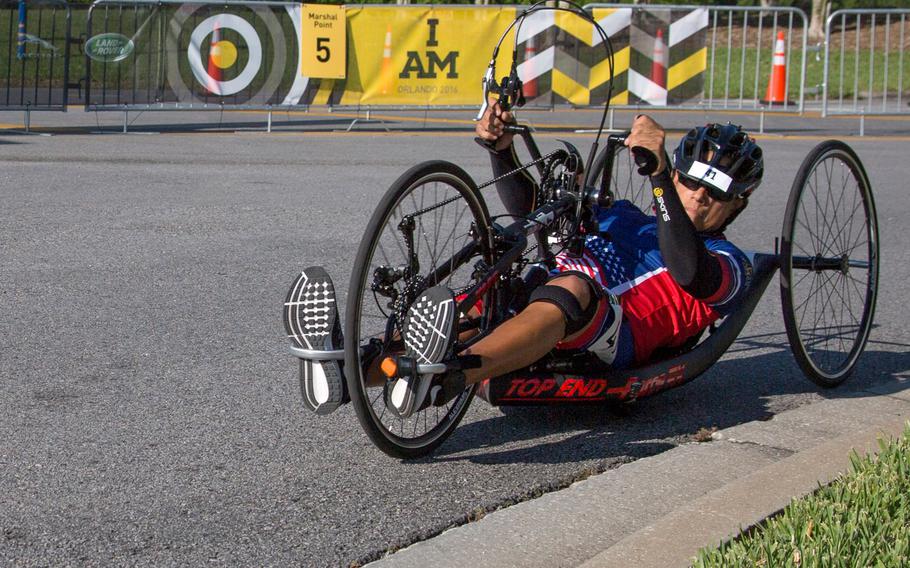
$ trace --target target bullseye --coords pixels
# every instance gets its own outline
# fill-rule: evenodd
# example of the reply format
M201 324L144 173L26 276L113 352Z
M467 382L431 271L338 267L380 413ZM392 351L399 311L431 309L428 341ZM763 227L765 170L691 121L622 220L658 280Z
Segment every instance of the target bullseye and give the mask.
M187 53L190 68L196 80L214 94L224 96L235 94L248 87L260 70L262 59L262 47L257 32L246 20L231 14L216 14L202 21L192 32ZM210 75L202 59L200 47L208 36L217 29L231 29L237 32L247 44L249 57L243 69L234 79L222 81ZM216 42L211 51L210 56L217 67L224 69L229 68L237 62L238 56L236 45L229 41L224 40Z
M215 65L221 69L227 69L235 64L238 56L237 48L231 41L223 40L215 43L212 47L210 53L210 58Z

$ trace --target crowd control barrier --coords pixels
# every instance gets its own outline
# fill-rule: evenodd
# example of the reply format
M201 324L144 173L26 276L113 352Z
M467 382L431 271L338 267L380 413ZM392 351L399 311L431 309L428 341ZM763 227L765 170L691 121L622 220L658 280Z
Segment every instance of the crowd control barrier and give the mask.
M151 1L97 0L89 10L89 36L124 46L117 57L88 57L89 81L86 110L236 108L270 109L318 104L334 106L477 106L481 91L480 82L495 40L514 18L516 7L356 6L342 7L342 38L333 43L318 35L301 50L302 32L316 25L325 25L310 5L286 2L259 2L203 1L187 4L174 0ZM315 56L316 60L338 59L342 63L336 77L305 75L304 63ZM503 54L502 65L506 70L509 62Z
M910 57L905 57L904 52L910 40L906 25L910 9L846 9L834 12L827 18L825 33L825 60L822 116L837 114L907 114L910 110L904 91Z
M321 15L313 5L279 2L201 1L187 4L172 0L96 0L89 12L86 50L88 74L86 104L88 110L299 107L313 105L365 108L474 108L480 103L482 78L495 42L524 6L356 5L333 7L339 14ZM616 55L612 99L615 106L738 109L801 112L805 71L805 14L794 8L760 8L594 4L585 7L609 34ZM505 74L511 61L511 45L517 42L519 69L529 107L548 108L563 104L582 107L603 105L607 98L608 67L600 36L582 18L562 12L542 11L529 16L500 53L499 72ZM786 61L784 96L766 101L773 59ZM306 33L325 25L327 21L343 22L344 41ZM307 62L331 62L333 57L342 63L327 71L308 72ZM774 56L780 35L783 52Z
M90 7L87 22L86 60L87 84L85 105L87 110L167 108L174 109L223 108L260 108L293 104L304 88L307 80L299 72L298 23L302 4L287 2L236 2L230 1L185 3L173 0L136 1L122 0L98 0Z
M0 29L4 30L6 41L0 41L0 75L3 85L0 89L0 110L42 110L65 111L68 100L70 52L70 8L65 0L30 0L26 1L0 0Z

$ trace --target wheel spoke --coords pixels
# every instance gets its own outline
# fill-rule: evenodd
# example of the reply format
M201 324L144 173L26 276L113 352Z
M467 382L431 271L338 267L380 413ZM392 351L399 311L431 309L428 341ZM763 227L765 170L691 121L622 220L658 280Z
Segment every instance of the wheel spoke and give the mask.
M391 189L384 200L388 209L384 216L375 213L363 242L373 243L370 248L363 248L354 264L357 271L349 298L351 337L359 337L361 344L372 338L386 334L392 317L392 331L398 336L402 333L396 316L407 307L399 302L392 311L382 308L388 299L370 288L373 281L394 288L402 302L421 292L412 285L422 282L414 277L437 273L444 276L439 283L454 288L464 288L470 284L475 260L480 255L488 262L492 259L485 232L490 224L480 213L482 206L472 188L452 171L458 168L438 163L426 163L423 170L415 169L412 176ZM370 438L384 451L398 457L411 457L425 453L440 443L457 424L467 407L470 397L469 391L442 407L426 408L405 419L386 408L385 388L369 387L364 371L360 371L357 391L350 394L360 402L354 405ZM474 257L464 258L456 265L454 256L472 242L471 226L477 226L483 238ZM399 271L415 265L419 265L419 274L394 276L384 283L373 276L376 269L382 266ZM407 235L398 228L403 220L413 220L413 227ZM393 347L399 354L401 347Z
M784 231L785 251L789 256L789 283L783 287L785 311L792 346L801 366L811 379L826 386L836 385L847 376L863 346L871 320L869 312L874 304L874 274L878 267L873 247L877 237L870 194L854 154L840 142L825 142L814 151L812 161L804 162L794 187L796 199L788 208ZM844 269L807 270L803 275L797 275L792 265L794 255L811 259L817 257L832 261L844 261Z

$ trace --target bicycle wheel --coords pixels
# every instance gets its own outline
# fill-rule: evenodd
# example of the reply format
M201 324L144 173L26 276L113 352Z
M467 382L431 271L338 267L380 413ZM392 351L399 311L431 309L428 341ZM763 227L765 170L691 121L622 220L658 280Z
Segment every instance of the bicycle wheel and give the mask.
M877 218L870 184L866 172L854 151L844 143L832 140L821 143L803 161L792 186L782 231L780 284L784 320L791 349L799 365L808 378L822 387L836 387L847 378L864 348L872 325L877 293L879 266Z
M397 458L413 458L432 452L454 429L466 411L475 389L471 387L444 407L430 407L407 419L397 417L385 407L385 381L367 377L359 346L382 337L386 355L402 351L399 324L409 304L425 289L437 284L444 284L457 294L471 286L475 263L481 259L492 265L489 230L490 221L487 209L473 181L461 168L445 161L430 161L411 168L390 187L372 216L358 250L348 294L345 333L346 350L345 367L350 395L360 422L370 439L384 452Z
M614 200L629 200L643 212L650 213L652 204L651 189L647 176L637 175L637 167L628 148L621 144L617 144L610 140L599 153L594 162L590 179L599 187L601 183L601 175L609 174L609 188L613 195Z

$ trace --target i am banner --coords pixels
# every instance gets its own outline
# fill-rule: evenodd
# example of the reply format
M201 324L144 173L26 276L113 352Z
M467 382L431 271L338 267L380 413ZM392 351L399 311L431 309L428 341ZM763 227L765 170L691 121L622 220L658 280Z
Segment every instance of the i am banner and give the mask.
M369 6L364 8L348 8L349 36L348 75L340 104L403 105L479 105L482 92L481 82L496 42L515 17L515 8L466 9L419 6L405 8ZM507 36L497 62L497 74L507 75L511 59L513 40Z

